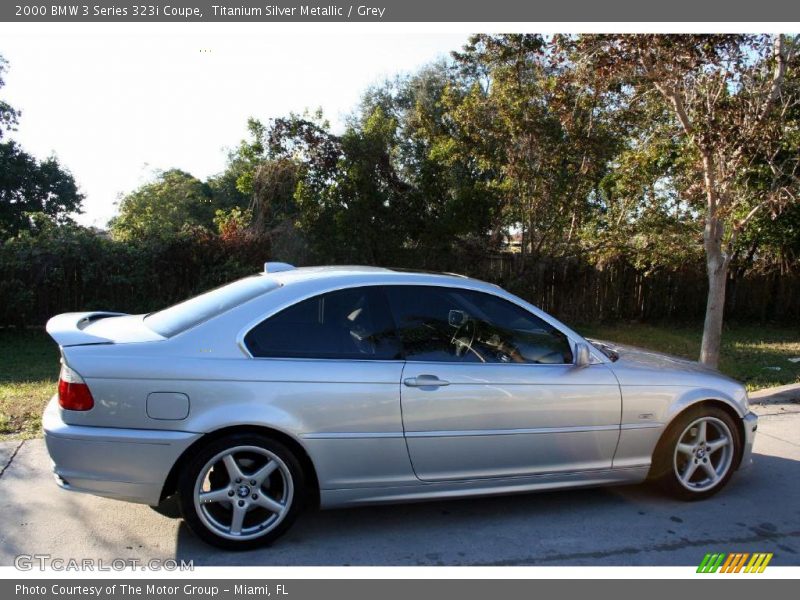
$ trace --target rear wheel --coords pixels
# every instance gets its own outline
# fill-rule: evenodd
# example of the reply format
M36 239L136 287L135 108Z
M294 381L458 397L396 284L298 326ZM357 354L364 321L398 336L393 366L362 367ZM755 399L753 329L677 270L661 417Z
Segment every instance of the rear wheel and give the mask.
M742 445L740 432L734 419L726 412L718 408L702 406L688 410L677 418L659 443L654 460L654 475L657 482L672 495L685 500L700 500L715 494L727 484L741 458Z
M178 483L179 498L182 515L195 534L206 542L228 549L245 550L268 544L285 532L297 516L305 497L305 483L302 469L296 457L283 445L265 436L254 434L234 434L212 442L202 449L183 472Z

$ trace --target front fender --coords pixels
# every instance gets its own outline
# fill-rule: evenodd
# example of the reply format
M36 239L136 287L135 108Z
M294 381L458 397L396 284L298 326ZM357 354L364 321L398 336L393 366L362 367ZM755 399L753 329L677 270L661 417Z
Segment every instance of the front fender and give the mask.
M736 393L735 389L733 394L725 390L706 388L697 388L686 390L677 396L667 409L665 416L666 423L670 422L679 414L693 405L706 401L717 401L725 404L735 411L740 418L744 418L748 411L746 391L742 387L741 394Z
M664 433L677 416L689 408L702 402L710 401L722 403L742 420L748 412L746 391L738 384L726 386L714 387L656 386L643 385L622 386L623 405L620 438L613 462L614 468L649 466L658 443Z

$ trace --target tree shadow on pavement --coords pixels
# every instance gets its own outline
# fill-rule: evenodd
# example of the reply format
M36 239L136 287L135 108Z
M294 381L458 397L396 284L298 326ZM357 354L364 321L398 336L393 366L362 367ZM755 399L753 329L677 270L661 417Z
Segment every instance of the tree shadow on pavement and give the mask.
M702 558L704 549L715 544L715 551L753 546L753 551L776 551L781 554L774 564L800 564L800 507L792 500L776 507L775 499L800 497L800 462L768 455L756 455L756 468L737 473L725 490L710 500L685 503L665 496L650 484L552 492L306 512L287 533L270 547L248 552L228 552L209 547L195 537L184 523L178 529L176 557L202 565L387 565L640 564L664 565L698 564L686 556Z

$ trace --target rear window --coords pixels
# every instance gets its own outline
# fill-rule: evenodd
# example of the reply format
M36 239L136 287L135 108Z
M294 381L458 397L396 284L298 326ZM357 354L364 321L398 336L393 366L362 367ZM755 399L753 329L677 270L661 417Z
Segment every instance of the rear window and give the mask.
M254 298L279 287L278 283L271 279L261 275L257 275L239 280L212 290L146 316L144 322L150 329L165 337L172 337Z

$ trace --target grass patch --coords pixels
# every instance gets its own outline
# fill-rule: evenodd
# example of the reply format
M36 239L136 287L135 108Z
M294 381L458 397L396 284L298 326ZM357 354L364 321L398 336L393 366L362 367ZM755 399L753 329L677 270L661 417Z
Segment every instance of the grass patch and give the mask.
M792 363L788 359L800 357L800 327L747 325L729 325L723 331L720 371L744 383L750 391L759 389L800 382L800 363ZM577 328L580 333L589 337L642 347L694 360L699 357L703 327L638 324L634 323L618 323L614 324L596 324Z
M0 441L34 437L41 434L41 415L45 405L51 396L55 393L59 369L59 348L43 330L10 330L0 329Z
M43 330L0 330L0 441L41 436L41 415L46 403L55 392L59 368L59 354L57 346ZM726 327L723 337L721 371L745 383L750 390L800 382L800 363L792 363L787 359L800 356L800 327L758 326L733 325ZM576 328L583 334L591 337L633 345L696 360L699 354L702 327L618 323L590 325Z

